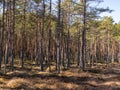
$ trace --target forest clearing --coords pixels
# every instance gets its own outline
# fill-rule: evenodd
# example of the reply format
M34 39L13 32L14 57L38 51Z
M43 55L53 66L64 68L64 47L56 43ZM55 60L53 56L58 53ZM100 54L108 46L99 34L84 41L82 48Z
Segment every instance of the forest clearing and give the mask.
M118 11L119 6L115 10L112 8L117 6L119 2L116 2L104 0L0 0L0 90L120 90L120 23L119 16L116 16L117 22L112 14L119 15L114 13L114 12ZM107 2L108 6L101 5ZM110 6L111 4L116 4L112 6ZM105 12L104 16L101 15Z

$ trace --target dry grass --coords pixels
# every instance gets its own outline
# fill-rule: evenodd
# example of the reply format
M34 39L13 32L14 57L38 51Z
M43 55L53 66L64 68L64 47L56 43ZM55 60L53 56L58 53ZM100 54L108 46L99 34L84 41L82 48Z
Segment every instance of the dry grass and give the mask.
M60 74L56 74L52 72L53 73L45 72L39 72L35 70L39 70L39 67L37 67L33 68L30 72L29 70L24 68L25 69L19 69L19 67L16 71L7 73L7 75L0 75L0 90L13 89L17 90L21 89L26 90L120 90L120 68L118 65L114 64L111 68L110 66L111 69L103 69L105 68L99 69L99 68L100 65L96 66L99 67L96 69L93 69L97 67L94 67L94 68L90 70L86 70L86 72L82 72L77 68L70 68L72 69L62 71ZM53 70L55 69L54 65L51 69ZM47 70L46 68L46 71L50 70L49 69ZM103 65L102 67L104 67Z
M116 81L111 81L103 83L103 85L107 85L110 86L111 85L120 86L120 82Z
M0 77L0 86L1 88L4 83L5 85L6 79Z
M56 70L56 66L51 66L51 71L55 71ZM46 69L47 73L49 71L49 67L47 67Z
M21 78L14 78L10 80L9 80L7 84L5 85L9 88L14 89L26 89L24 88L31 89L35 87L33 87L31 82L25 79Z
M44 90L45 89L49 89L50 87L50 86L44 83L42 84L35 84L34 86L37 88Z

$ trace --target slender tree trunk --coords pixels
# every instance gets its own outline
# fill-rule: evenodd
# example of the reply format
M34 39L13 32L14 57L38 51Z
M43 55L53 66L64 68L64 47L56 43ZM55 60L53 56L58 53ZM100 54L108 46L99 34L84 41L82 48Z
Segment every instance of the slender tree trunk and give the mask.
M62 27L61 25L62 30L61 28L62 31L61 36L62 40L61 38L61 45L62 43L61 48L61 66L63 66L65 70L65 63L64 62L65 58L64 54L65 56L65 36L63 31L64 29L63 23L64 25L63 20L65 18L62 18L62 25L61 23Z
M5 53L4 58L4 73L6 73L6 65L8 58L8 20L9 22L8 17L8 13L9 15L8 10L9 12L8 7L8 2L4 2L6 3L7 10L6 11L6 19L4 25L5 25L4 28L4 30L6 25L5 38L4 36L5 42L5 50L4 55Z
M69 29L68 27L68 31L67 42L67 68L71 67L70 66L70 43L69 45L70 39L70 34Z
M80 29L76 28L78 29L78 59L77 62L78 60L77 65L78 67L80 64Z
M48 48L48 61L49 67L49 71L51 71L51 30L49 30L49 35Z
M35 55L37 55L35 57L36 65L38 65L38 55L39 57L38 52L39 50L38 45L39 47L38 38L38 32L40 28L39 29L40 25L40 23L39 19L40 21L39 16L39 10L37 10L37 17L36 19L37 23L36 34L36 43L35 41L36 45ZM39 2L37 5L37 9L39 8Z
M7 1L7 9L6 20L7 26L6 37L5 48L5 52L4 65L4 73L6 73L6 68L8 63L9 55L11 53L9 53L11 41L11 17L10 19L11 15L11 0L9 1Z
M38 32L39 28L40 24L39 26L39 21L37 21L37 25L36 34L36 42L35 40L36 46L35 54L36 56L35 57L36 65L38 65ZM38 20L40 19L38 18L37 18Z
M110 54L110 47L109 40L110 42L109 37L109 30L107 28L107 59L106 64L108 67L110 57L109 52Z
M11 59L12 63L11 61L12 72L14 69L14 34L15 22L15 0L13 0L13 2L11 3L13 3L12 7L13 11L12 20L12 24L11 37Z
M49 67L49 71L51 71L51 17L52 5L52 0L50 0L50 13L49 11L50 19L50 25L49 34L48 47L48 61Z
M0 41L0 69L1 71L2 62L3 58L2 60L3 56L3 42L4 36L5 24L4 25L5 21L4 23L5 17L5 0L2 0L3 5L3 9L2 22L1 34Z
M57 29L57 70L59 74L60 72L60 29L61 31L60 27L61 23L60 22L61 14L60 16L61 12L61 0L58 0L58 16Z
M6 43L5 50L5 54L4 67L4 74L6 74L6 65L7 67L6 63L7 65L8 55L8 40Z
M71 67L70 66L70 1L68 1L68 7L67 20L67 68Z
M86 38L86 0L83 0L83 12L84 10L83 15L83 23L82 36L82 71L86 70L85 69L85 52Z
M113 41L112 48L112 56L111 63L114 63L115 51L115 43Z
M45 70L44 69L43 67L44 55L44 29L45 17L45 0L43 0L43 8L42 21L42 25L41 38L41 48L40 52L41 50L40 57L40 61L41 71Z
M23 18L22 16L23 20L23 24L22 22L23 25L22 32L21 45L21 65L22 69L24 66L25 52L25 45L24 41L25 37L25 33L26 29L25 31L26 27L25 29L26 25L25 26L26 22L26 0L24 2L23 14Z

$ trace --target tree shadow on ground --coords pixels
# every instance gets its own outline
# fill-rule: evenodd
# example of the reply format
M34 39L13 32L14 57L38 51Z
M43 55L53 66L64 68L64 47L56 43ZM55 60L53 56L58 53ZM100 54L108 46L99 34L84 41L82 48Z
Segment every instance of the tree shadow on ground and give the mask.
M104 74L108 75L106 74L110 75L108 74L115 75L120 75L120 71L116 71L112 69L110 70L103 69L105 70L97 69L89 69L85 71L87 71L87 72L99 74Z
M100 86L95 84L89 83L88 84L88 80L90 82L94 81L98 83L109 82L115 80L113 79L120 81L120 76L119 72L112 71L108 71L108 72L102 70L96 69L86 70L86 72L94 74L92 75L94 76L66 76L53 73L45 74L33 74L27 73L30 72L31 69L27 69L27 71L25 70L26 72L15 72L8 74L10 75L5 74L7 75L1 73L0 75L1 79L2 77L9 80L13 78L18 78L31 79L31 78L36 80L38 79L47 81L48 80L54 80L54 79L58 81L54 83L58 83L58 82L67 84L68 83L72 83L79 86L77 87L79 88L72 89L75 90L80 90L82 86L83 87L85 87L81 90L120 90L120 87L114 87L106 85L100 85ZM102 78L100 75L104 75L102 74L107 75L112 74L117 76L105 78ZM26 68L16 68L17 70L19 69L21 71L25 69ZM65 89L62 85L59 90L65 90ZM46 87L46 88L43 89L49 90L50 90L50 89ZM37 89L33 89L36 90L40 90L40 88L35 88ZM99 74L99 76L99 77L94 75L98 74ZM28 89L26 85L25 88L26 89ZM48 84L50 84L49 82ZM66 90L68 90L67 88Z

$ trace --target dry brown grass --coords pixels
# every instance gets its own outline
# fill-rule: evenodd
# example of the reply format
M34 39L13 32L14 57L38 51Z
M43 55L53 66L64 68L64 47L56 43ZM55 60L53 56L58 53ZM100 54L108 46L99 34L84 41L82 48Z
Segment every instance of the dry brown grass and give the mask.
M107 85L110 86L115 85L116 86L120 86L120 82L116 81L111 81L103 83L103 85Z
M35 87L43 90L51 88L50 87L50 86L44 83L42 84L36 84L34 85Z
M108 69L100 68L98 67L102 65L98 65L96 70L96 67L91 69L92 70L86 70L86 72L82 72L77 68L70 68L69 70L65 70L60 73L60 74L53 73L48 72L49 69L45 71L48 71L46 72L39 72L35 70L39 70L39 67L36 67L31 71L24 69L20 69L13 72L7 73L7 75L0 75L0 90L10 89L21 90L19 89L28 90L120 90L120 67L115 65L113 67L109 67L112 69ZM55 68L53 65L52 70L56 69Z
M26 88L31 89L35 87L33 87L31 82L25 79L21 78L12 78L11 81L10 79L6 85L8 88L17 89L22 89L23 88L24 89Z

